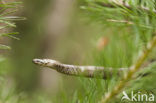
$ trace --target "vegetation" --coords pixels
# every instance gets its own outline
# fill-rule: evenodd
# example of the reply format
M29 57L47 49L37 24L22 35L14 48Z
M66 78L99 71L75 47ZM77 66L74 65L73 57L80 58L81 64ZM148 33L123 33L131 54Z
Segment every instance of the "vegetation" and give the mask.
M111 77L106 79L89 78L81 77L77 77L65 75L60 75L63 77L58 86L59 90L54 94L48 93L44 91L44 89L39 88L30 93L23 91L18 91L16 82L9 82L13 80L7 75L10 75L10 68L12 68L10 61L1 56L0 59L0 103L66 103L121 103L127 103L132 102L142 103L147 99L145 97L143 101L139 101L136 97L137 101L127 100L128 99L122 100L124 90L130 98L133 90L137 95L146 94L150 96L151 92L155 96L156 96L156 82L154 82L156 77L156 71L155 73L156 65L156 49L154 48L156 45L156 23L156 4L155 0L124 0L125 2L118 1L110 2L110 0L87 0L83 1L79 1L79 11L76 15L75 20L77 20L76 25L70 29L76 28L79 33L82 30L86 30L86 36L84 36L84 40L89 44L90 44L89 49L85 51L85 53L83 65L90 65L107 67L112 68L113 72ZM0 24L1 22L0 30L7 29L11 27L16 27L16 25L11 21L16 20L21 20L25 19L15 16L5 16L9 15L17 9L18 2L9 3L0 3ZM0 32L0 38L6 37L10 37L15 39L19 39L13 35L18 33L16 32ZM119 76L115 74L118 68L130 68L124 71L123 75ZM76 33L72 35L72 33L68 39L68 41L72 40L76 40L79 42L81 41L76 39ZM0 49L10 49L10 47L0 43ZM153 103L156 102L156 98L152 101L145 101ZM84 29L76 27L82 26L83 25ZM72 59L74 61L76 57ZM64 43L66 41L61 41Z

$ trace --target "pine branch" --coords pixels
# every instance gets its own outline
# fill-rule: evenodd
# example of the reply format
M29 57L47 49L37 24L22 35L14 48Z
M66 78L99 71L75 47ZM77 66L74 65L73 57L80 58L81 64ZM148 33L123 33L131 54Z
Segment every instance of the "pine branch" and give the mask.
M129 5L125 3L120 3L120 4L115 2L111 3L98 2L94 2L97 4L104 7L113 8L118 8L118 7L122 8L126 8L131 10L134 8ZM137 9L140 10L148 12L151 12L151 11L149 8L145 7L138 6ZM152 10L152 12L153 12L156 13L156 10Z
M57 61L49 59L34 59L33 62L38 65L45 67L48 67L53 69L57 71L58 72L68 75L78 76L82 76L92 78L98 78L105 79L110 78L115 74L121 76L123 73L124 72L129 69L127 68L123 68L115 69L102 67L94 66L83 66L71 65L63 64Z
M147 44L147 47L145 51L141 53L136 63L134 65L133 64L129 70L119 83L119 85L118 83L111 92L108 92L105 96L104 98L103 96L100 102L103 103L108 103L114 96L118 95L123 88L127 85L128 81L132 80L135 73L137 73L142 65L143 65L143 63L146 59L148 56L151 51L152 53L153 48L156 46L156 34L153 38L153 40Z

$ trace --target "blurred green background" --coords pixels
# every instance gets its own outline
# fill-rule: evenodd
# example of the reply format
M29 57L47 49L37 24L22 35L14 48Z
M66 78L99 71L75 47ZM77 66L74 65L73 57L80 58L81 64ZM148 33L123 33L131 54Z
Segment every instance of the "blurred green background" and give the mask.
M0 102L16 103L17 102L21 103L24 102L38 102L51 103L52 101L64 102L69 102L73 97L75 95L78 88L83 91L81 86L79 86L79 78L74 78L70 76L69 77L50 69L39 69L43 68L35 65L31 62L35 58L47 58L57 60L63 63L71 64L84 65L93 65L93 58L90 54L93 47L97 49L96 40L101 34L102 29L98 23L88 25L88 16L83 16L83 12L79 6L87 3L83 1L76 1L70 0L66 1L62 0L23 0L21 5L18 9L18 11L11 15L16 15L20 17L25 17L26 20L15 21L17 27L11 31L18 31L20 35L15 35L21 40L12 39L4 40L3 43L9 44L12 50L1 50L4 60L0 64L2 80L1 86L5 88L1 88L2 95L3 95ZM5 0L1 2L3 3L15 2L13 0L11 1ZM98 27L94 27L95 24ZM84 59L87 57L89 59ZM92 31L89 30L92 29Z
M15 15L26 18L26 20L15 21L17 27L12 29L8 28L4 31L12 31L19 32L19 35L16 35L20 40L4 38L0 39L0 43L8 44L11 48L11 50L1 50L0 65L0 103L97 103L105 92L109 91L117 82L118 78L114 77L111 79L105 80L84 78L78 77L67 76L50 69L37 66L31 62L35 58L47 58L56 60L66 64L85 65L93 65L111 67L115 68L131 66L136 60L139 50L143 48L146 43L152 38L156 21L155 17L142 12L136 12L135 9L131 11L130 10L110 9L97 6L92 3L93 0L44 0L23 0L21 6L18 11L10 15ZM133 24L111 22L110 19L131 20ZM1 0L1 3L13 2L16 0ZM153 55L148 59L156 58L153 51ZM117 103L119 103L120 97Z

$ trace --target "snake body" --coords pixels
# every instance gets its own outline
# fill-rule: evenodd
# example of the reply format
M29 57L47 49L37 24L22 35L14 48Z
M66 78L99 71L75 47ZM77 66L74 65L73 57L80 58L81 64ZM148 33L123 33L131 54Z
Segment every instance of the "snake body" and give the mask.
M38 65L45 67L48 67L53 69L57 71L58 72L68 75L79 76L83 76L91 78L97 78L106 79L112 76L113 74L113 73L117 75L121 75L124 70L127 70L127 68L121 68L113 70L112 68L108 68L97 66L81 66L73 65L63 64L57 61L49 59L33 59L33 62Z

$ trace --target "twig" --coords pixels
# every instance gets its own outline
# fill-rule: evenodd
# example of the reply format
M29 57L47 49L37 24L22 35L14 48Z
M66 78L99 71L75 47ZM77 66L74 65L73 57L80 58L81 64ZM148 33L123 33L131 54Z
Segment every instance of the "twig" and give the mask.
M128 82L129 81L133 79L134 74L138 71L139 71L140 67L144 64L143 63L149 54L153 49L156 45L156 36L154 36L152 41L147 44L147 47L145 51L141 53L137 61L134 65L133 64L127 73L126 73L125 77L122 78L122 79L117 86L116 85L112 91L107 93L104 98L103 96L100 102L103 103L107 103L115 96L120 93L121 90L125 87Z
M123 8L124 7L131 10L134 8L129 5L125 3L120 4L118 3L112 2L114 3L109 3L99 2L95 2L95 3L104 7L113 8L117 8L118 7ZM145 7L138 6L137 8L140 10L146 11L147 12L151 12L151 10L149 8ZM152 12L156 13L156 10L152 10Z
M105 79L109 78L113 75L115 74L120 76L124 73L123 72L127 70L129 68L123 68L115 69L102 67L94 66L81 66L71 65L63 64L57 61L49 59L34 59L33 62L38 65L51 68L61 73L68 75L78 76L82 76L92 78L98 78Z
M116 22L121 23L134 24L133 22L125 20L117 20L111 19L107 19L107 21Z

